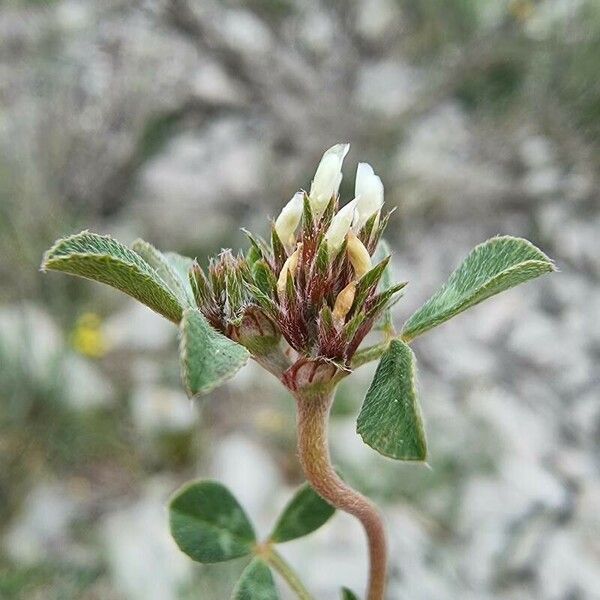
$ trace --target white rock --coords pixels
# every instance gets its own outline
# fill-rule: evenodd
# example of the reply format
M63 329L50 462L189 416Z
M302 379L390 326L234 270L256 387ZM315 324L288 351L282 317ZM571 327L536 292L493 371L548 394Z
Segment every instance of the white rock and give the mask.
M360 67L356 91L356 99L358 103L365 111L374 113L389 118L397 116L407 109L414 103L416 94L421 90L419 72L413 67L394 60L384 60L377 62L366 62Z
M178 548L169 533L166 506L170 495L176 486L170 481L154 480L147 485L142 497L130 504L109 512L101 524L101 533L105 548L111 577L118 590L129 600L178 600L179 590L190 577L193 563Z
M102 325L102 334L109 350L152 351L161 350L174 342L176 335L176 328L164 318L138 302L131 300L123 310L109 317Z
M544 598L556 598L567 597L575 590L579 590L581 597L596 600L600 597L597 593L600 589L600 573L598 569L597 556L589 555L578 536L568 529L557 529L551 537L545 541L544 548L545 552L537 565L538 579L541 584L540 596Z
M51 555L55 558L59 558L65 552L70 536L69 527L81 514L81 505L64 485L53 483L38 483L28 494L24 502L19 515L9 527L4 537L3 546L6 553L16 561L26 564L31 564L44 561Z
M367 0L359 3L356 20L356 28L359 34L366 40L374 44L381 45L385 43L385 39L388 34L397 33L401 23L401 15L398 4L391 0Z
M61 367L61 373L64 392L62 397L71 407L84 410L93 409L112 404L115 397L115 389L110 380L102 373L98 367L91 362L78 355L70 354L65 359Z
M190 431L196 423L196 416L193 404L189 402L183 390L177 390L155 386L141 385L133 393L131 397L131 409L134 423L143 435L150 435L163 432L176 433Z
M65 347L62 334L50 316L42 309L31 303L26 302L19 305L11 305L0 308L0 346L15 363L27 368L28 377L41 384L48 382L55 374L56 364L65 353Z
M236 9L222 11L221 15L222 21L218 24L222 30L225 37L228 42L242 52L252 55L264 55L269 51L272 45L272 36L267 26L254 14L250 10Z
M257 443L242 434L234 433L219 440L219 444L215 448L210 467L211 474L230 489L243 507L258 525L260 530L266 533L272 524L269 520L269 505L273 500L275 491L281 484L281 476L271 456Z
M528 136L521 143L519 151L522 160L529 169L533 169L547 167L553 165L556 158L556 154L551 142L547 137L541 136Z

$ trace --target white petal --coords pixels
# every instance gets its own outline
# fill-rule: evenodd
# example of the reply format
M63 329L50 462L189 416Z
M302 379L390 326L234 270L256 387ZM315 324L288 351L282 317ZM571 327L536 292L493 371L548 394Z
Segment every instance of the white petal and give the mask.
M326 207L332 196L337 195L342 177L341 172L343 161L349 150L349 144L337 144L327 150L324 154L317 168L314 178L312 182L309 196L313 213L318 217L322 214Z
M293 244L295 231L301 219L303 211L303 204L304 192L297 192L287 204L283 208L275 223L275 230L284 244L289 245Z
M384 201L384 190L383 185L379 176L375 175L373 168L368 163L359 163L357 169L355 185L355 196L358 200L357 205L357 215L353 227L355 231L359 231L364 226L371 216L380 210Z
M353 200L342 208L333 218L331 223L325 235L325 238L329 251L333 253L337 252L343 243L345 237L349 230L355 216L355 210L357 201Z

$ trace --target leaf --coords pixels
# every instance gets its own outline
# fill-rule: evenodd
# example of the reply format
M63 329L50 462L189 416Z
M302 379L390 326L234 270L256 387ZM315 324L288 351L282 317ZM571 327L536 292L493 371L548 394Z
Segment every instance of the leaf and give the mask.
M441 288L418 310L411 316L404 326L402 336L404 340L409 340L442 323L468 308L475 305L492 296L526 281L555 270L553 262L541 251L525 239L504 236L493 238L474 248L459 267L451 274L445 285Z
M175 493L169 504L169 516L171 533L179 548L193 560L203 563L212 563L225 561L251 554L256 541L254 530L243 509L228 489L220 483L212 481L197 481L188 484Z
M175 252L170 251L163 254L173 269L178 275L184 287L189 294L189 298L194 298L189 279L189 271L194 263L194 259L179 254Z
M275 585L270 569L261 559L255 558L244 570L233 591L232 600L278 600L279 597Z
M309 534L321 527L333 516L335 509L318 495L309 484L304 484L297 491L280 516L269 539L276 543L287 542Z
M187 392L190 397L200 394L206 394L232 376L246 363L250 355L244 347L226 337L211 327L201 312L196 309L186 309L183 314L180 325L180 355L182 379Z
M343 587L341 596L342 600L358 600L358 596L355 595L352 591L345 587Z
M164 254L149 243L141 239L136 239L132 245L132 249L144 259L156 272L163 281L177 297L183 306L194 306L193 295L188 279L187 270L185 268L185 276L183 279L181 275L182 266L174 256L184 260L186 258L171 252L171 260ZM193 260L189 259L188 269L192 265Z
M425 460L427 455L426 442L420 410L418 403L415 385L416 374L414 356L411 349L402 341L396 339L391 341L389 347L383 354L359 415L357 425L357 430L364 442L385 456L400 460Z
M138 300L175 323L180 321L182 314L182 308L180 300L151 266L138 254L110 237L84 231L78 234L58 240L44 255L41 269L60 271L104 283L122 291Z

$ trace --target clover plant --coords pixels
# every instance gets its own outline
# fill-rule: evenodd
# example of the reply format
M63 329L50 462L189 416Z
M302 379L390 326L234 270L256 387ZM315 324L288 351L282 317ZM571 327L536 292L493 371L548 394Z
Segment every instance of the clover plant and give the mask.
M365 443L386 457L404 461L426 461L427 445L417 393L415 357L409 345L414 338L495 294L555 269L552 261L527 240L508 236L492 238L473 249L444 285L396 331L389 309L400 297L406 282L393 283L390 278L390 253L382 237L391 213L382 214L384 189L380 179L368 164L358 164L355 199L341 207L338 192L348 145L340 143L325 152L308 192L297 192L270 226L269 241L246 231L250 245L246 252L223 251L202 267L198 261L170 252L163 253L141 239L128 248L112 238L85 231L59 240L44 256L42 270L60 271L106 283L135 298L179 326L181 371L184 386L191 398L209 392L235 374L251 358L282 382L296 402L298 457L308 482L295 494L266 538L258 538L248 516L225 486L213 481L195 481L176 492L169 505L171 532L180 549L193 560L206 564L248 556L248 564L234 588L233 599L270 600L278 597L271 571L277 571L301 599L313 598L306 587L277 551L277 546L315 531L339 509L358 518L366 534L370 558L367 600L382 600L385 592L387 560L386 538L382 518L375 505L345 482L332 467L327 440L328 419L337 384L365 362L380 361L358 417L357 431ZM380 341L364 348L362 342L372 330L379 331ZM342 598L357 598L352 591L342 587Z

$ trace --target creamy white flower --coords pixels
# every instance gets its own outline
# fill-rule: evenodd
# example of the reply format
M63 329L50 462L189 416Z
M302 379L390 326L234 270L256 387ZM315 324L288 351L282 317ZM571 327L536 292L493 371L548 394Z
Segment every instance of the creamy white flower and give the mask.
M285 291L287 282L288 272L294 278L299 260L299 256L302 245L299 243L297 248L286 260L279 275L277 283L277 289L278 295L281 299L282 295Z
M312 210L316 217L319 217L324 211L332 196L337 195L342 178L342 164L345 157L349 150L349 144L336 144L325 152L318 166L313 180L311 185L309 197Z
M373 168L368 163L359 163L357 169L355 184L355 198L357 199L356 218L352 228L357 232L364 226L371 216L380 210L384 202L384 188L379 176L375 175Z
M342 208L339 211L333 218L324 238L327 243L327 247L330 253L334 253L338 251L342 244L348 232L355 217L355 210L357 201L353 200Z
M295 239L295 232L303 213L303 202L304 192L298 191L284 207L275 222L275 229L279 237L286 246L293 246Z
M332 313L334 324L339 331L343 326L346 318L353 304L355 298L357 285L355 281L352 281L339 293L335 301Z
M347 253L350 261L353 267L356 279L359 279L372 268L372 262L368 251L364 245L352 230L348 234Z

